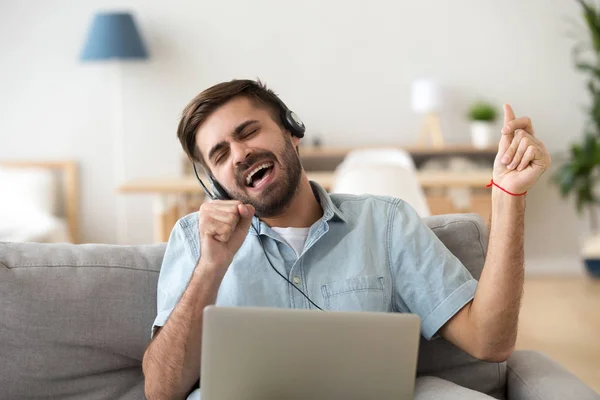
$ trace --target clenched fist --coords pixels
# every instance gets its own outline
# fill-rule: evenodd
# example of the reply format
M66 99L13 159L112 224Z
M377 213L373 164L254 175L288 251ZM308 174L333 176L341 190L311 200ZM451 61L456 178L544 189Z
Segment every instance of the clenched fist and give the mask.
M234 256L241 246L245 239L255 211L253 206L244 204L236 200L214 200L201 205L198 216L199 220L199 230L201 249L201 264L206 267L219 269L224 274L232 261Z

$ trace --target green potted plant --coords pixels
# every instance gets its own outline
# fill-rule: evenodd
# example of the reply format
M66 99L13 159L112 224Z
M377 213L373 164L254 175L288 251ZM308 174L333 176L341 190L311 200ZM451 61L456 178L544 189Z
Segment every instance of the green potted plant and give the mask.
M493 124L497 118L497 114L496 110L492 104L483 100L478 100L471 104L468 113L468 117L471 122L470 127L472 145L476 148L487 148L492 145L493 135Z
M587 86L591 97L591 105L587 111L588 116L582 140L572 144L566 155L559 155L558 169L552 176L552 182L557 185L563 198L574 197L575 205L579 216L586 211L589 218L591 234L583 241L582 254L586 267L591 276L600 278L600 234L598 230L598 206L600 199L596 192L596 188L600 175L600 10L591 2L584 0L577 0L581 6L586 28L590 40L581 42L574 50L573 54L576 68L588 76Z

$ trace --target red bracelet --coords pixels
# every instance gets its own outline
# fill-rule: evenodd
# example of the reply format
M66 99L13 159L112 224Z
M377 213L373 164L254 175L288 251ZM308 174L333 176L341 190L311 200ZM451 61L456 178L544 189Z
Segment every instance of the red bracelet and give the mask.
M512 193L497 185L492 178L491 182L485 187L488 188L492 186L492 185L495 186L506 193L513 196L524 196L527 192L527 191L521 194L518 194Z

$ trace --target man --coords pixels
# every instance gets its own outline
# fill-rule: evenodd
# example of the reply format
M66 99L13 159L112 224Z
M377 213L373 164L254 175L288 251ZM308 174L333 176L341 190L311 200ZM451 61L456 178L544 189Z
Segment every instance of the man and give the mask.
M526 117L516 119L510 106L504 106L504 124L493 171L491 231L486 261L479 283L426 226L411 207L400 199L377 196L328 195L318 184L309 181L299 161L298 148L301 139L282 118L282 104L275 94L259 82L236 80L216 85L199 94L185 109L178 130L179 141L190 158L202 164L207 172L234 200L217 200L204 203L197 212L180 219L174 228L168 243L158 283L158 313L153 328L153 338L144 356L143 367L146 378L146 394L149 399L185 398L197 383L200 366L203 309L209 304L301 308L322 308L328 310L355 310L416 313L421 317L423 335L427 340L438 334L478 359L500 362L507 359L514 349L523 280L523 242L525 201L523 195L549 166L551 161L544 145L535 137L531 121ZM199 398L198 389L192 396Z

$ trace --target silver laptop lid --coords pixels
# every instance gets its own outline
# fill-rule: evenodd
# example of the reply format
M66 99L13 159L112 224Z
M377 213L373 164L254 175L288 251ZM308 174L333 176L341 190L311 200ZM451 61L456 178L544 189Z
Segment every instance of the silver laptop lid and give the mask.
M409 314L358 312L328 312L294 309L208 306L204 311L201 370L201 391L203 400L337 399L412 399L413 395L420 331L420 321L417 315Z

